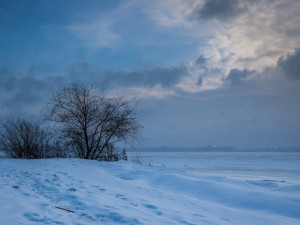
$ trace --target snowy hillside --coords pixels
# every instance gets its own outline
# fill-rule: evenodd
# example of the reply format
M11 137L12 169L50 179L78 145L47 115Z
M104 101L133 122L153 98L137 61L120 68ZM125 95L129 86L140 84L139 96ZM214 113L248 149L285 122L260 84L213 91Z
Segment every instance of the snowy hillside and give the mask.
M202 175L185 170L173 168L147 167L124 161L115 163L111 163L77 159L52 159L32 160L10 159L0 158L0 224L4 225L27 224L154 224L201 224L208 225L212 224L263 225L269 224L276 225L300 224L300 184L282 180L254 179L236 179L224 176L208 175ZM67 209L74 212L62 210Z

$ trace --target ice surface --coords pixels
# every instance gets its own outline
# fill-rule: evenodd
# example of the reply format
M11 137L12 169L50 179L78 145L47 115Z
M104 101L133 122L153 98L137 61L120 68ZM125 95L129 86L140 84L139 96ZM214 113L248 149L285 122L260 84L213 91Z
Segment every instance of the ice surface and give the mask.
M0 224L129 224L237 224L241 225L278 224L300 224L300 153L294 153L159 153L143 153L144 160L150 160L154 167L147 167L124 161L113 163L76 159L44 159L38 160L0 159ZM59 209L56 206L74 211L74 213Z
M194 173L222 176L238 178L244 179L246 178L263 179L265 176L267 180L272 177L277 180L283 179L286 181L292 182L296 184L300 184L300 152L170 152L143 152L143 157L145 161L152 162L156 166L188 170Z

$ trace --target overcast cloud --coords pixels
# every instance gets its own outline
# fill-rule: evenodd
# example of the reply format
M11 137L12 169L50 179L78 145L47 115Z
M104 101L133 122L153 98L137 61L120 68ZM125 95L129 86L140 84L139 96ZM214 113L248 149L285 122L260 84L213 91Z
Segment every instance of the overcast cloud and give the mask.
M130 98L135 97L139 100L139 115L144 124L144 135L148 140L144 145L153 146L165 145L174 146L234 145L243 147L286 146L300 146L300 106L300 65L300 2L296 0L265 0L261 1L235 0L222 1L218 0L169 0L137 1L133 0L109 2L90 1L86 3L75 0L72 4L68 1L41 2L43 1L24 2L12 1L0 3L0 115L5 116L10 114L36 118L48 98L60 87L76 81L94 83L111 95L124 95Z

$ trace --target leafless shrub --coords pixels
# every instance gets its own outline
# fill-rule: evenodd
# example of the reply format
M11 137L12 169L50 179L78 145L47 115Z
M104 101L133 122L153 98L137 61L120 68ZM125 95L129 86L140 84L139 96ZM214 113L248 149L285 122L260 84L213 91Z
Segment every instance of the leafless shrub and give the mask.
M22 158L33 159L40 158L61 157L65 157L64 152L62 147L59 142L55 139L55 135L49 129L45 129L41 127L39 123L35 122L31 122L24 119L16 118L18 119L11 118L7 118L1 121L0 142L0 148L4 150L9 157L16 158Z
M135 151L134 153L133 151L130 157L130 161L139 165L143 165L151 167L153 167L153 164L149 161L144 159L144 158L141 154L140 152Z

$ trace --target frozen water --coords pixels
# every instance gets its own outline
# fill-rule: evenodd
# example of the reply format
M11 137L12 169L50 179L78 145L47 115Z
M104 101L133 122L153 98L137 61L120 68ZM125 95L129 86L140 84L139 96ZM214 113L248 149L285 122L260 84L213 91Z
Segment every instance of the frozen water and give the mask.
M273 178L279 179L300 184L300 152L143 152L142 154L145 161L151 162L156 167L164 167L188 170L195 173L230 177L239 178L237 177L246 178L254 178L256 179L266 177L266 179Z

